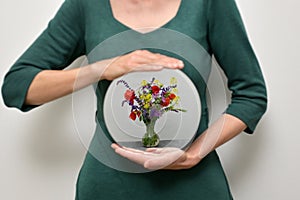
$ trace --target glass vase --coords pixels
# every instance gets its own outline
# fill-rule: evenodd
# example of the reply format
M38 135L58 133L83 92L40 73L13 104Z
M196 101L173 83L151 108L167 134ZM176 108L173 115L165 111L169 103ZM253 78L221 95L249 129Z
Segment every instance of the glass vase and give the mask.
M158 145L160 141L158 134L156 133L154 129L156 121L157 120L150 120L150 122L145 124L146 126L146 132L143 138L142 137L142 142L143 146L148 148L150 147L154 147L158 146Z

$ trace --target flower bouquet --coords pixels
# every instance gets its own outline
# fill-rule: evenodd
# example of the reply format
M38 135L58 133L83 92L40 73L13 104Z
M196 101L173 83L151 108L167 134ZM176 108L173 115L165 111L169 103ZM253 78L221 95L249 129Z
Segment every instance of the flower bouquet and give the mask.
M154 130L155 124L157 120L165 113L169 111L180 112L186 112L186 110L176 107L180 98L177 94L177 81L173 76L170 80L170 86L165 86L158 80L154 78L149 82L145 80L141 81L141 86L137 90L133 90L125 80L119 80L116 85L122 83L127 89L124 95L125 100L121 103L123 107L126 102L131 108L129 118L134 121L138 119L143 122L146 126L146 132L142 139L142 143L144 147L154 147L158 145L160 140L158 134Z

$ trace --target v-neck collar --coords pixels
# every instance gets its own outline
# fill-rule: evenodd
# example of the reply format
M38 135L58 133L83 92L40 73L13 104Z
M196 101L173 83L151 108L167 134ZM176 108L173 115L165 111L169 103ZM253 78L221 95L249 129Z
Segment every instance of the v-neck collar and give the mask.
M114 14L112 9L111 2L110 0L107 0L107 3L110 17L112 18L115 23L125 28L125 29L133 31L139 34L140 34L144 35L153 33L157 31L162 28L166 28L174 21L180 16L183 5L184 0L181 0L179 7L174 17L172 18L164 24L163 25L153 29L153 30L146 32L142 32L138 30L140 29L135 29L121 22L115 18Z

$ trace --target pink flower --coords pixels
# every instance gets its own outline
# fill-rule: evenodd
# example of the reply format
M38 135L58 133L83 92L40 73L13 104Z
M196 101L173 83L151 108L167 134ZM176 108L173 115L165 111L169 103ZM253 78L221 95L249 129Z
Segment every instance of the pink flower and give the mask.
M133 90L126 90L125 95L124 93L124 98L127 100L132 102L134 100L135 96L135 94Z

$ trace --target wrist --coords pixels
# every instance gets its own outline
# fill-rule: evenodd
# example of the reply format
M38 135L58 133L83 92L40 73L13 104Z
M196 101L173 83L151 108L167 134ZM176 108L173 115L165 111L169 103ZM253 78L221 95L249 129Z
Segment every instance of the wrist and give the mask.
M103 63L102 62L104 61L99 61L88 65L87 68L88 68L88 72L90 76L91 79L94 83L99 81L102 80L106 79L104 71L105 71L105 67Z
M114 80L117 76L116 71L110 69L110 65L119 57L114 57L116 58L112 58L104 60L103 60L90 64L90 66L92 74L94 74L94 78L97 80L94 82L97 82L101 80L110 80L110 81Z
M192 167L198 164L201 160L201 158L198 153L191 152L187 151L186 153L186 157L187 165L191 167Z

